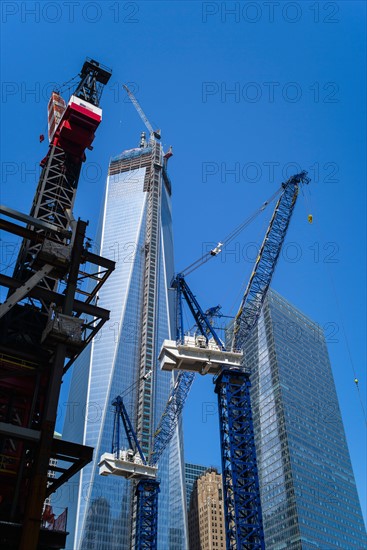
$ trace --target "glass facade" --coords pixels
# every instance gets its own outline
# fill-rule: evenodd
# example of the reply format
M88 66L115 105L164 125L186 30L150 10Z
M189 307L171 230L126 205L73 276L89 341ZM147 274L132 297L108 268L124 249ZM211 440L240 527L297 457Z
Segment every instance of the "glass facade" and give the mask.
M100 292L98 304L111 312L109 321L75 364L69 395L69 409L72 402L75 414L66 416L63 433L63 439L84 443L95 448L93 461L64 486L56 498L68 508L68 549L73 550L118 550L130 548L134 529L132 516L133 482L119 477L103 477L98 475L98 464L101 454L111 451L113 422L112 399L118 395L123 395L124 403L146 451L151 444L154 430L164 409L174 375L159 370L157 359L162 341L171 337L174 308L168 288L173 274L173 249L170 189L168 177L163 167L162 147L156 142L146 147L127 151L111 161L100 227L100 255L116 261L116 269ZM184 550L187 546L183 453L180 425L173 440L160 459L158 474L160 481L158 539L158 549ZM152 377L143 383L142 376L152 364ZM127 447L127 441L123 438L122 447Z
M361 550L367 547L367 539L339 407L331 368L324 336L317 325L275 292L269 290L258 326L247 342L245 350L246 363L251 369L251 393L258 464L260 477L262 509L267 550L330 550L334 549L351 550Z
M185 472L186 494L187 508L189 508L190 500L191 495L193 490L194 484L197 479L208 470L209 466L203 466L189 463L185 463Z

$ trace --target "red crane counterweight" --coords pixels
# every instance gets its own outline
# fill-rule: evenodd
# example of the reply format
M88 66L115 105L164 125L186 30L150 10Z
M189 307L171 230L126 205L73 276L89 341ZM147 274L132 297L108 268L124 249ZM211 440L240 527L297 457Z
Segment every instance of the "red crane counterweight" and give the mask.
M56 92L52 92L48 105L48 137L50 144L55 132L66 109L66 104L63 98Z

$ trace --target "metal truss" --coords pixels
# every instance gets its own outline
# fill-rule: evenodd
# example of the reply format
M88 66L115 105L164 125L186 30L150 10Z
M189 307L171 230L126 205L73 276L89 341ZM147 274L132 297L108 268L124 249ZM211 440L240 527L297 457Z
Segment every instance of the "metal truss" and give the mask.
M250 383L248 374L242 371L224 370L216 380L215 390L218 395L218 400L222 461L226 530L227 550L265 550L259 488L258 473L254 440L253 425L249 391Z
M136 489L137 501L137 514L136 537L136 550L156 550L157 548L158 508L159 481L153 480L141 480L138 484Z
M12 468L2 478L3 507L0 527L15 526L18 530L15 534L10 532L1 538L7 548L17 536L16 547L22 550L37 550L40 533L42 509L45 498L53 492L92 459L92 448L54 439L57 406L63 375L109 317L109 312L97 306L97 293L114 268L115 263L90 253L86 236L87 222L75 221L72 213L81 167L85 159L85 149L90 147L99 122L88 107L83 114L75 115L78 110L69 105L64 114L60 130L53 138L46 156L41 162L42 170L29 216L2 206L1 213L22 222L26 227L0 219L0 228L23 239L12 278L0 273L0 284L9 289L8 298L0 309L0 452L9 453ZM112 72L93 60L87 58L80 75L81 80L75 94L88 103L98 106L101 93ZM65 547L65 540L52 540L51 547L60 548ZM57 459L58 465L49 466L49 458ZM87 262L93 267L84 267Z
M276 205L247 287L242 300L240 308L235 319L232 345L232 349L242 349L243 344L246 339L258 320L264 300L272 278L295 205L298 193L300 183L308 184L310 180L307 176L307 172L304 171L299 174L293 176L282 184L283 191Z
M146 464L146 460L141 448L130 419L127 412L121 396L118 396L111 402L115 409L114 415L113 436L111 452L118 456L120 449L120 420L122 421L126 435L128 439L130 449L133 449L134 453L138 451L144 465Z
M65 233L70 227L70 216L73 208L81 166L81 162L73 163L63 149L55 145L51 146L44 165L31 209L30 216L51 224L60 231L53 231L53 238L59 242L66 243ZM40 241L24 239L22 244L14 271L14 278L24 281L34 272L32 264L40 249ZM57 290L58 279L46 277L42 285L51 290ZM37 228L36 232L44 236L45 230ZM29 225L30 230L34 228Z
M195 377L195 372L189 372L181 371L177 377L174 385L171 390L165 409L160 419L159 424L153 436L153 448L152 453L148 461L150 465L156 465L165 449L169 443L173 436L175 431L181 414L187 397Z
M16 339L18 345L27 347L30 352L33 348L39 354L40 336L55 308L61 307L64 297L64 292L56 292L40 284L31 285L29 281L40 273L42 277L42 264L34 262L33 269L29 274L33 273L26 286L14 278L0 274L0 285L9 288L10 297L0 309L8 303L12 307L11 312L9 307L5 317L4 329L10 342ZM103 285L114 269L114 262L90 252L87 248L82 248L80 260L85 267L77 269L75 294L81 298L74 300L74 317L82 317L84 321L82 328L82 344L78 350L71 350L64 368L65 373L77 357L88 344L109 318L109 312L95 305L96 296ZM4 220L0 220L0 228L13 234L23 237L23 243L27 241L37 243L41 251L44 241L57 244L56 236L57 232L47 233L47 239L44 231L40 232ZM32 218L28 217L31 225ZM21 293L16 295L22 289Z

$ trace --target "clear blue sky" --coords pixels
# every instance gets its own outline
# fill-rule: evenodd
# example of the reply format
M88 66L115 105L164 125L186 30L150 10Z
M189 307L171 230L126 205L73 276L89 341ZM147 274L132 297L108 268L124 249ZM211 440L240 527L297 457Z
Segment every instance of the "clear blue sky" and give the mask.
M176 267L181 269L200 256L205 243L220 240L277 189L285 174L296 171L295 163L309 171L312 181L306 201L301 196L285 244L286 253L279 263L272 287L328 330L330 356L358 489L364 511L366 507L366 429L351 363L357 372L362 399L366 408L366 309L365 229L366 207L365 41L366 8L364 2L294 2L290 3L240 2L10 2L2 1L2 163L1 202L28 213L38 179L34 171L46 152L46 141L40 145L38 135L46 132L46 108L53 81L61 84L77 74L87 55L113 68L113 76L103 95L103 121L82 173L74 214L90 221L89 234L94 238L109 158L137 144L143 126L120 86L129 81L152 123L162 128L164 146L174 145L174 155L169 164L172 179ZM236 254L227 253L192 275L189 281L205 308L220 303L227 314L238 305L241 287L248 279L254 252L251 243L260 241L267 222L264 218L235 244ZM211 379L197 379L184 415L186 460L203 464L220 464L217 417L213 415L204 420L202 410L215 401ZM2 248L2 263L6 267L10 260L6 243ZM307 213L313 213L314 225L307 224Z

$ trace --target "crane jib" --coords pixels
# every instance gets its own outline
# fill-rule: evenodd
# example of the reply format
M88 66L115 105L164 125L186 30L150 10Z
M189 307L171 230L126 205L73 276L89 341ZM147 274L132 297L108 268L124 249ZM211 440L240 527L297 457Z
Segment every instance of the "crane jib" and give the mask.
M260 314L280 253L293 211L296 203L300 183L309 183L309 179L306 172L302 172L294 176L282 185L283 191L276 205L268 228L247 287L242 300L240 308L235 319L234 324L232 343L232 349L242 349L243 345L245 341L256 324Z

